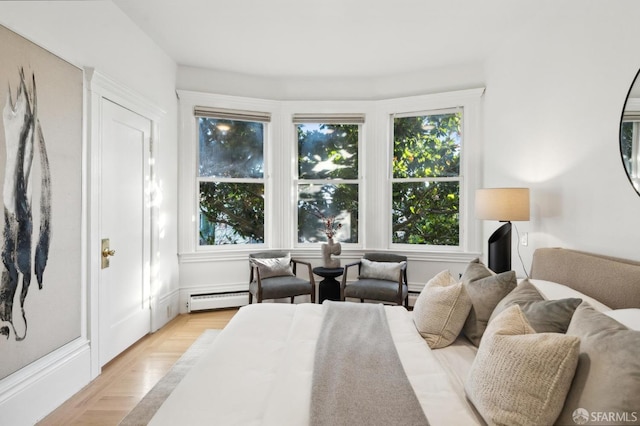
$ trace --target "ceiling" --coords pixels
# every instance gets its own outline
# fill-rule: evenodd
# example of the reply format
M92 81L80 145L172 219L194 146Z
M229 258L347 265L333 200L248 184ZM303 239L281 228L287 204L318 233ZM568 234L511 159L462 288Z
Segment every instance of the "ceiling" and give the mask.
M375 77L481 62L503 43L507 42L521 29L541 19L543 10L552 11L553 2L534 0L293 0L112 0L126 15L180 65L253 75L277 77Z

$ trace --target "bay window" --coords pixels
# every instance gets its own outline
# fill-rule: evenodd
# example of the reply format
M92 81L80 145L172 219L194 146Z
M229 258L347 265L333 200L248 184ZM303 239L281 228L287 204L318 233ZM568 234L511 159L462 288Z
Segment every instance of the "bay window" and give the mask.
M409 252L413 259L449 259L466 261L482 249L481 230L473 214L475 189L483 183L480 165L482 156L480 110L482 89L381 100L341 101L278 101L179 91L181 120L179 213L181 263L240 261L250 252L273 248L290 250L301 256L316 256L319 252L312 246L322 244L330 238L343 244L343 254L359 256L361 250Z

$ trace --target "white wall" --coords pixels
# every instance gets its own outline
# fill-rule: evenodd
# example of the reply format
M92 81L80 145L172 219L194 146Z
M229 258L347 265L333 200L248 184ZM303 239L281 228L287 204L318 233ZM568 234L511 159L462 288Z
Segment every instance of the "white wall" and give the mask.
M532 221L515 223L519 231L529 233L529 246L517 247L515 231L513 235L513 267L522 276L524 272L517 254L519 248L527 271L530 267L533 251L538 247L559 246L629 258L638 260L640 200L625 176L619 152L618 126L626 94L640 65L638 50L640 3L630 0L610 2L587 2L580 0L555 1L552 16L536 17L530 25L523 25L481 64L467 64L386 78L352 79L278 79L225 73L220 71L178 67L177 88L216 93L277 99L372 99L441 92L472 87L486 87L483 124L484 128L483 183L484 187L525 186L531 187ZM500 224L486 221L483 225L485 242Z
M177 101L175 92L176 64L145 34L140 30L110 1L11 2L0 2L0 23L78 67L91 67L123 86L133 90L165 112L166 119L160 124L159 144L156 148L156 168L158 180L163 195L160 207L160 240L159 255L162 260L159 264L160 297L176 291L178 283L177 244Z
M627 92L640 65L640 54L638 50L640 6L639 2L617 1L613 2L557 2L556 16L547 20L544 27L524 28L486 62L484 183L486 187L501 186L531 186L532 208L532 221L516 223L521 232L529 232L529 246L520 248L525 264L529 267L533 250L538 247L559 246L640 260L640 199L626 177L620 157L618 132L621 115ZM498 223L485 223L485 238L497 227ZM514 257L513 266L520 269L518 260Z
M65 2L0 2L0 23L78 67L90 67L146 98L166 113L160 125L156 164L156 171L163 195L159 210L160 222L158 256L159 297L164 304L174 300L175 306L173 312L177 314L178 275L177 252L177 102L175 94L176 65L110 1ZM90 363L86 342L90 337L85 332L82 339L85 343L75 342L60 350L56 361L53 365L42 360L0 381L0 424L31 424L43 417L87 383L90 377ZM166 323L166 310L160 309L155 324ZM86 307L75 307L86 312ZM83 319L88 322L87 313Z

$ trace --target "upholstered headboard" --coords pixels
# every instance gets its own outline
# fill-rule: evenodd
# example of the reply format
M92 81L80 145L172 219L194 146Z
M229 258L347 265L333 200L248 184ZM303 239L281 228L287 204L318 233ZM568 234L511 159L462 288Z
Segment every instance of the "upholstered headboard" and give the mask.
M598 300L614 309L631 308L640 308L640 262L560 248L544 248L535 250L531 270L531 278L551 281L566 285Z

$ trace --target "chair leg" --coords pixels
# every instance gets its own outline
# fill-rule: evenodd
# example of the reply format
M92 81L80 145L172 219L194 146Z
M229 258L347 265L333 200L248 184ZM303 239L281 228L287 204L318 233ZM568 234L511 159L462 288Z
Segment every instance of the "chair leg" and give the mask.
M360 303L364 303L364 299L360 299Z
M252 303L253 296L251 292L249 292L249 299L248 297L249 304L253 304Z
M294 300L295 296L292 296L291 299L291 304L295 303L294 302Z

